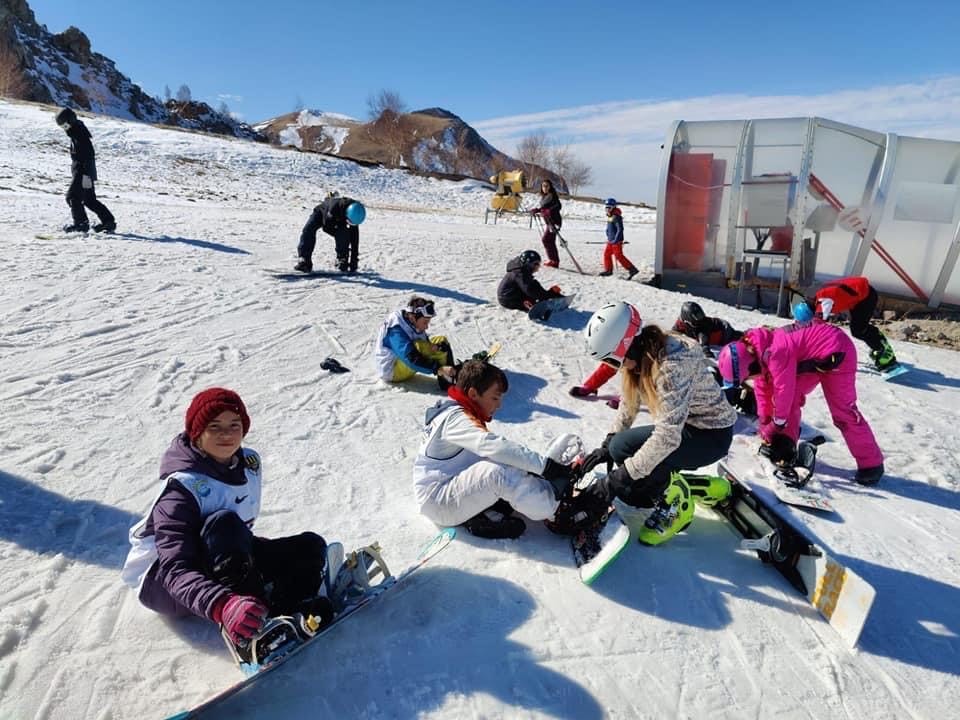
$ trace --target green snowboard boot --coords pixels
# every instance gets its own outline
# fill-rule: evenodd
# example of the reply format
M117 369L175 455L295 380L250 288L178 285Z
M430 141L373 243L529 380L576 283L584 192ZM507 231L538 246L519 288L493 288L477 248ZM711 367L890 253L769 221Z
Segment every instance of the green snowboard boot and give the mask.
M686 528L693 519L694 511L694 502L690 487L685 478L679 472L671 473L671 482L656 506L638 533L639 542L646 545L658 545L663 543Z

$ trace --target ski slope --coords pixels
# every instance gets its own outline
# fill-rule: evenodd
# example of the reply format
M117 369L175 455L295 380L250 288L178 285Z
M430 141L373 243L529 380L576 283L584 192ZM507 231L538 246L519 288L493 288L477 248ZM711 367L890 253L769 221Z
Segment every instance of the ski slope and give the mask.
M70 219L63 197L69 180L68 143L48 107L0 103L0 718L161 718L195 704L240 678L213 624L198 619L169 621L145 610L119 579L128 530L157 494L159 455L181 427L186 404L202 388L222 384L241 393L253 419L247 443L262 454L266 479L258 532L271 537L311 529L351 547L378 538L395 572L405 567L435 530L413 504L410 476L424 410L440 396L430 380L385 388L372 375L371 346L381 319L415 292L437 299L439 315L430 330L447 334L460 357L499 341L511 388L492 428L542 451L560 433L577 432L590 448L603 440L613 415L603 402L572 399L566 392L592 369L579 332L594 309L618 298L636 303L646 321L671 325L685 296L622 280L543 269L540 280L578 293L575 305L544 327L491 303L507 259L540 243L525 221L483 225L489 192L477 183L440 181L267 146L98 117L86 119L98 153L98 194L117 216L120 235L38 240ZM483 541L466 534L403 589L225 706L222 717L305 718L938 718L955 716L960 700L960 365L953 351L895 342L898 357L918 368L899 384L859 374L860 405L886 453L887 478L869 490L850 482L854 466L818 392L810 397L803 420L830 439L819 451L823 484L838 511L835 516L802 515L815 538L875 586L878 596L857 649L851 651L778 574L738 548L736 535L710 511L699 513L688 531L656 549L632 545L591 588L579 582L567 542L534 523L519 541ZM262 269L292 267L299 232L313 206L332 188L365 201L360 264L378 275L279 282ZM600 205L565 202L563 234L585 269L599 271L604 217ZM648 275L654 258L654 212L624 208L628 256ZM721 315L739 328L780 320L698 298L708 313ZM314 265L333 263L333 240L320 234ZM334 375L318 366L331 355L353 371Z

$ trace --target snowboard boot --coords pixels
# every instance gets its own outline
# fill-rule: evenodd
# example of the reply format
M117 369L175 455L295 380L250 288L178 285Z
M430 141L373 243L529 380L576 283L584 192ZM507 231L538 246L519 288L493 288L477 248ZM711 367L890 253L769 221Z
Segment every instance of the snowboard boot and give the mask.
M593 495L581 492L574 495L561 499L553 519L543 521L547 528L556 535L573 536L583 531L605 523L612 509L609 503L604 502Z
M312 272L313 267L311 259L303 258L298 258L298 263L294 266L294 270L301 272L308 273Z
M686 528L693 519L694 511L694 502L690 488L684 477L679 472L673 472L671 476L671 482L653 510L638 533L638 539L640 543L653 546L661 544Z
M696 504L712 507L724 500L732 493L731 483L725 478L718 476L683 474Z
M884 372L891 370L899 364L895 356L894 350L887 339L883 337L883 348L879 351L875 351L871 352L871 358L873 358L875 366L879 371Z
M224 630L220 631L236 662L242 665L264 666L289 653L306 639L300 628L303 621L302 617L292 616L277 616L267 620L262 628L253 638L238 645L234 644Z
M611 270L605 270L598 273L598 276L603 277L608 277L613 275L613 271Z
M348 258L344 257L337 257L337 269L341 272L349 272L350 268L349 262Z
M541 264L545 267L558 268L559 266L559 262L557 261L552 260L548 260L544 262Z
M638 268L634 267L633 267L629 269L625 278L627 280L632 280L635 275L639 272Z
M74 223L63 226L62 231L68 233L79 232L83 232L85 233L89 231L89 225L85 223L79 224Z
M94 224L93 228L94 232L101 233L103 232L108 233L114 233L116 229L116 224L114 220L109 222Z
M526 524L521 518L499 512L494 506L478 514L464 522L463 526L473 535L481 538L492 539L515 539L521 536L526 530Z
M585 386L574 386L569 390L569 394L574 397L585 397L591 395L597 395L598 391L596 388L588 388Z
M872 486L877 484L884 474L885 470L883 463L875 467L858 469L853 480L859 484L865 486Z

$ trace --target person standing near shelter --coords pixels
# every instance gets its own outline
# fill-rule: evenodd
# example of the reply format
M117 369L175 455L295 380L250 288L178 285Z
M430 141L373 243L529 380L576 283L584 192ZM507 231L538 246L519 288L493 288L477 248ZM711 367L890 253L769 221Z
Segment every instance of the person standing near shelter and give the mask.
M316 243L316 234L319 229L334 237L338 271L356 273L358 266L359 232L358 227L366 218L366 211L363 204L351 198L339 195L335 192L331 192L322 203L316 206L301 233L298 248L298 263L294 266L295 270L308 273L313 271L312 257Z
M608 198L605 202L607 222L606 229L607 242L604 249L603 260L604 270L598 274L602 276L611 276L613 271L613 259L614 257L627 272L626 280L631 280L639 271L623 253L624 233L622 214L614 198Z
M544 230L541 240L549 260L542 263L546 267L559 267L559 257L556 244L557 236L562 224L561 209L562 205L553 184L548 178L541 182L539 207L534 209L532 213L541 217L544 224Z
M101 221L93 227L95 232L114 232L116 228L115 218L106 206L97 199L95 191L95 182L97 178L95 155L90 133L86 126L70 108L62 108L56 116L56 122L66 133L71 141L71 164L72 180L65 199L71 210L72 223L63 227L64 232L86 232L90 229L85 207L94 212Z
M870 356L878 370L885 372L895 368L898 364L894 351L888 340L871 321L878 302L878 295L866 277L858 276L838 279L827 283L817 290L813 299L806 301L815 314L827 321L832 314L850 313L850 334L866 343L871 349Z

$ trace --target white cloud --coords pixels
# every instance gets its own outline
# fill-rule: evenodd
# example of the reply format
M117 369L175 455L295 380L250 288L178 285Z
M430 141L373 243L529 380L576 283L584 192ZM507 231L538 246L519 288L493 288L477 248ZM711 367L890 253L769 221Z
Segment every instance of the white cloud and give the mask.
M229 103L243 103L244 97L240 95L225 93L221 93L216 96L218 101L221 101Z
M882 132L960 141L960 76L947 76L914 83L845 90L815 95L752 96L748 95L721 95L669 100L646 99L589 105L546 112L505 117L471 123L490 143L508 153L513 151L519 139L542 128L553 141L566 144L593 169L594 182L582 192L655 203L661 146L672 122L676 120L714 120L727 119L818 116Z

